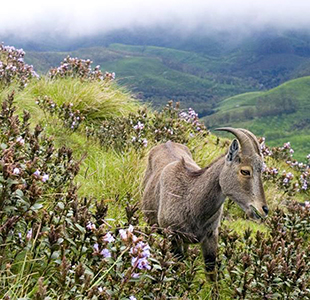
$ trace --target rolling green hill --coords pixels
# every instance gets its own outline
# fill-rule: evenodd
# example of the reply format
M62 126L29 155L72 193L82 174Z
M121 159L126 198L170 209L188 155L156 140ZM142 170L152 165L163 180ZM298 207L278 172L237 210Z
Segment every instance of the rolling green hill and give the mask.
M229 125L248 128L260 136L264 136L270 144L274 146L286 142L290 141L293 147L296 151L295 156L298 159L304 159L306 155L310 153L310 76L289 81L275 88L265 92L257 92L247 93L232 97L221 101L215 114L205 117L204 119L208 126L212 127L219 126L227 126Z
M43 53L41 48L31 47L37 51L28 51L26 61L36 66L39 72L46 73L50 67L58 66L63 57L68 55L91 59L95 64L100 64L103 70L115 72L119 83L126 86L135 93L138 98L148 102L152 102L155 107L162 106L170 99L182 102L184 106L194 108L202 116L214 113L213 109L220 100L243 93L255 91L264 91L277 86L292 79L310 75L310 40L309 35L295 32L278 33L266 32L255 33L247 37L239 37L231 35L221 35L210 37L195 35L191 37L172 36L168 39L166 33L153 31L152 35L141 32L134 35L122 33L109 38L99 37L74 43L69 47L60 47L58 52L45 50Z
M100 47L84 48L69 52L31 52L27 53L27 63L38 66L38 71L44 74L52 67L58 66L63 57L68 55L91 59L96 64L100 64L103 70L116 72L119 83L126 86L137 95L137 97L149 102L152 102L154 106L161 106L171 99L183 102L187 107L192 106L203 115L210 113L216 102L223 98L258 88L258 84L254 81L248 80L243 80L237 77L225 75L217 74L223 66L223 62L217 58L213 58L190 52L158 47L129 46L118 44L113 44L106 48Z

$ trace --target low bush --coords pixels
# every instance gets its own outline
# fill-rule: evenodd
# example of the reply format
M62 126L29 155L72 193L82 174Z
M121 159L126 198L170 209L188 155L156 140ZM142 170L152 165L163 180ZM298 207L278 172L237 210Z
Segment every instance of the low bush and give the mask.
M5 46L2 44L0 44L0 89L13 83L13 82L17 82L20 88L24 88L29 82L33 78L39 78L38 74L34 71L33 66L25 63L24 60L25 52L21 49L17 49L12 46Z
M18 116L14 115L13 94L3 103L0 117L1 137L0 178L1 182L0 207L0 271L1 275L0 288L0 296L6 299L23 297L41 299L48 297L76 298L127 299L132 296L153 299L187 295L195 283L195 277L200 268L198 263L197 252L192 251L191 260L182 263L175 260L169 250L168 232L164 233L165 237L158 236L156 228L140 227L136 206L128 204L126 208L127 221L105 220L108 208L104 199L79 199L73 181L79 170L80 162L74 161L71 150L63 147L56 151L52 139L44 137L40 126L36 126L33 133L29 126L29 115L26 111L21 121Z
M271 217L266 220L266 224L269 230L267 234L258 231L254 236L250 229L241 235L231 231L228 227L222 227L220 235L221 241L219 260L219 279L224 288L228 286L230 291L230 297L233 299L308 299L310 296L310 254L309 238L310 220L310 206L306 207L302 207L297 203L293 203L288 206L287 212L280 208L276 209Z

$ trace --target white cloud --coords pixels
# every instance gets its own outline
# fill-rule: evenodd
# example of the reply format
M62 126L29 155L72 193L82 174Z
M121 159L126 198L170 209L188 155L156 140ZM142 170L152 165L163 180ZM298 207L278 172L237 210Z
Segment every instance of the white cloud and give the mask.
M24 37L38 33L47 32L73 36L78 35L86 35L123 27L144 26L167 23L187 29L195 28L197 25L204 24L206 28L214 30L239 29L244 30L260 28L270 26L287 29L310 28L310 1L306 0L263 0L257 1L247 0L221 0L215 1L155 0L104 0L98 1L94 0L82 1L65 0L43 1L32 0L26 1L5 1L1 2L0 9L0 34L16 34Z

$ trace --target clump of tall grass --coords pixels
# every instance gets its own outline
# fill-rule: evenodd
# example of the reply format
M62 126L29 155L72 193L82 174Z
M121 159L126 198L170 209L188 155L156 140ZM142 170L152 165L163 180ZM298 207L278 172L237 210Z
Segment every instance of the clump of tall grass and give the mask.
M47 78L42 78L33 88L32 92L35 98L47 96L51 98L56 104L60 106L64 104L72 103L77 110L78 110L89 120L97 121L113 117L122 116L126 115L130 112L135 112L138 108L137 101L134 100L129 93L119 88L117 85L110 81L82 81L77 78L61 78L52 80Z

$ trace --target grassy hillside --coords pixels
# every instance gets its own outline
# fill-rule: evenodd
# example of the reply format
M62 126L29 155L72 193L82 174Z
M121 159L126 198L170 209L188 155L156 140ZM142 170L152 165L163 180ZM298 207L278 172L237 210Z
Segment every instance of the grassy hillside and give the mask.
M256 83L249 80L242 80L237 77L219 74L219 69L225 69L225 66L220 59L202 56L195 53L166 48L156 47L151 47L129 46L117 44L113 44L106 48L102 48L98 47L81 49L67 53L61 52L29 52L26 60L29 64L38 65L40 73L46 73L50 67L58 65L62 57L69 54L74 57L88 57L96 64L101 65L105 70L117 73L117 79L120 84L124 85L139 97L145 101L151 102L154 106L161 107L169 100L171 99L185 103L187 107L193 107L202 114L209 113L214 105L219 99L242 92L252 90L256 87Z
M310 210L290 203L294 200L305 202L309 197L309 189L296 188L297 182L300 187L309 181L308 177L300 178L309 167L286 165L287 149L274 151L274 156L265 155L267 166L264 172L264 186L271 216L264 221L256 222L247 219L241 209L230 201L226 201L220 235L216 283L206 279L201 251L198 245L192 245L183 261L178 261L170 251L171 232L149 227L144 221L140 203L143 189L141 184L150 149L157 144L170 140L186 144L192 153L195 161L203 168L227 150L227 140L219 139L200 124L194 111L181 110L170 102L160 113L141 105L112 81L99 81L77 75L71 77L62 75L53 79L45 77L38 79L29 77L26 86L21 88L17 79L1 86L0 136L1 142L0 181L0 297L16 299L74 298L79 299L158 299L164 297L182 299L224 299L245 298L262 299L275 295L292 299L309 298L309 247Z
M116 72L118 82L134 92L138 98L150 102L157 107L163 107L169 99L182 102L188 107L192 107L199 112L201 116L210 114L218 101L239 94L254 91L263 91L277 86L288 80L309 75L310 57L308 36L296 33L278 33L266 32L254 34L248 37L234 39L233 36L206 38L193 37L187 41L190 45L186 45L186 39L180 38L179 44L176 37L172 38L169 47L159 43L159 38L151 42L145 33L140 40L133 39L130 46L130 33L123 44L107 40L103 46L87 47L88 42L77 44L71 47L72 51L62 52L40 52L32 51L28 53L26 61L36 66L41 73L46 73L50 67L58 65L64 55L90 58L95 64L99 64L107 71ZM202 47L202 41L209 43ZM215 53L213 47L218 48Z
M275 88L265 92L256 92L243 94L226 99L220 102L217 113L205 118L206 123L212 127L229 125L249 128L259 136L264 136L270 144L274 146L290 141L293 147L296 151L295 155L297 159L304 159L309 152L310 146L310 99L309 95L310 91L310 77L305 77L289 81Z

